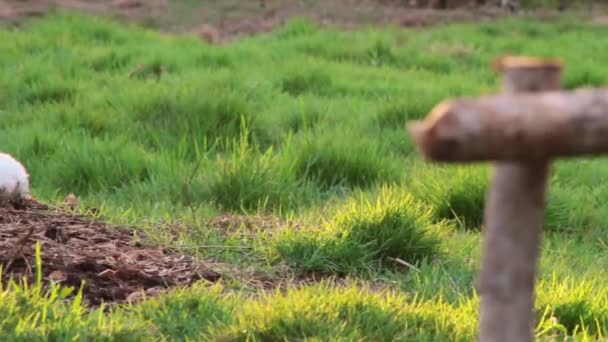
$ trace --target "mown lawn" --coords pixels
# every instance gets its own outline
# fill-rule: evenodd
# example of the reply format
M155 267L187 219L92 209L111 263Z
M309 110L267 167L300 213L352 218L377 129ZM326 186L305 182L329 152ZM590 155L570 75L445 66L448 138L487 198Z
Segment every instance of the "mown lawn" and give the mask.
M423 117L436 103L448 97L497 92L501 78L490 69L490 60L505 53L562 57L566 63L564 87L600 86L608 80L608 27L590 26L572 18L550 23L507 18L493 23L452 25L420 31L387 28L342 32L318 28L299 19L272 33L211 47L193 37L172 37L95 18L59 13L29 22L19 29L0 31L0 148L24 162L32 175L33 192L41 201L58 202L71 191L80 196L84 206L100 208L100 218L148 232L156 244L169 244L173 249L261 273L275 281L326 278L314 284L293 287L288 291L263 291L241 279L180 290L137 305L87 311L78 301L62 302L61 288L47 296L35 287L11 286L0 290L0 339L4 341L63 340L337 340L470 340L475 336L478 299L473 286L479 263L480 228L489 165L437 166L422 162L404 128L407 120ZM553 166L537 297L538 335L543 337L571 335L593 339L603 336L608 328L608 209L605 205L608 195L608 160L564 160ZM229 230L208 222L221 215L234 224ZM248 215L254 224L237 225ZM416 266L404 268L399 259Z

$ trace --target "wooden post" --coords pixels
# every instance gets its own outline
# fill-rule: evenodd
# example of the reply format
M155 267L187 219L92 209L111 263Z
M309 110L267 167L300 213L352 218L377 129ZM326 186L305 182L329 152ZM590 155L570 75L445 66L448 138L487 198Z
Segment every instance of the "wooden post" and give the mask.
M427 160L446 162L503 161L518 161L563 158L608 154L608 88L585 88L572 91L549 91L538 93L505 94L497 96L487 96L474 99L456 99L445 101L435 107L423 122L410 122L408 126L418 148Z
M549 160L540 159L535 161L520 162L516 161L499 161L494 164L491 186L489 191L484 214L485 232L481 270L478 281L478 289L480 296L480 323L479 341L506 342L517 341L522 342L533 341L534 320L534 292L536 272L543 225L545 202L545 192L549 167ZM507 58L498 62L498 67L503 73L503 93L516 93L550 91L559 89L561 81L561 64L548 60L521 58Z
M484 214L484 237L481 268L477 285L480 296L479 340L495 342L512 341L524 342L533 341L535 321L534 316L534 289L544 215L546 186L551 159L558 157L608 153L608 91L604 89L581 90L570 92L560 91L562 65L560 61L525 57L508 57L499 60L495 65L503 74L502 95L477 99L458 99L444 102L435 107L425 121L409 123L409 128L419 149L427 159L448 162L467 162L489 160L494 162L491 186L488 192Z

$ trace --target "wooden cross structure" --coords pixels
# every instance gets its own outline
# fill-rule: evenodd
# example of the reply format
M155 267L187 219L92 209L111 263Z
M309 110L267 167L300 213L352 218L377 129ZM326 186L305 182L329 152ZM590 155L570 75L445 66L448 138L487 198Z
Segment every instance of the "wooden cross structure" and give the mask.
M535 322L534 309L536 276L546 198L546 189L551 159L608 153L608 88L582 88L571 91L561 90L562 64L561 60L520 56L506 56L495 61L494 65L503 75L501 94L471 98L449 99L437 105L424 120L409 122L408 127L418 149L427 161L454 163L489 161L493 163L491 182L484 209L484 236L481 268L477 283L480 300L478 339L483 342L532 341Z

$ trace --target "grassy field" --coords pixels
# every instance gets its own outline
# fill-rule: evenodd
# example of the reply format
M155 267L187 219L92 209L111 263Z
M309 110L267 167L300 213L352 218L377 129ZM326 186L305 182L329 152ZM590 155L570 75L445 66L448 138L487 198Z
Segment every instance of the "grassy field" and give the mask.
M0 148L23 161L31 173L34 196L44 201L58 202L71 191L82 197L83 206L99 208L99 217L149 233L153 242L265 276L273 281L291 284L287 291L263 291L242 278L176 291L137 305L87 311L78 301L64 302L61 288L47 295L37 287L10 286L0 290L0 337L3 341L66 340L313 340L471 340L475 334L478 299L473 286L479 263L480 227L489 166L484 164L442 167L421 162L404 127L407 120L422 117L443 98L496 92L501 79L488 67L493 58L506 53L561 57L567 62L563 86L570 88L607 83L608 28L580 23L572 17L552 23L509 19L483 24L458 24L421 31L384 28L342 32L318 28L304 20L295 20L273 32L219 46L208 45L192 37L172 37L107 21L63 13L32 21L18 30L0 30ZM590 339L602 338L608 329L608 210L603 203L608 196L608 162L600 159L556 162L552 174L537 296L538 337L571 336ZM416 268L403 268L396 258L415 264ZM211 223L219 216L226 223L220 227Z

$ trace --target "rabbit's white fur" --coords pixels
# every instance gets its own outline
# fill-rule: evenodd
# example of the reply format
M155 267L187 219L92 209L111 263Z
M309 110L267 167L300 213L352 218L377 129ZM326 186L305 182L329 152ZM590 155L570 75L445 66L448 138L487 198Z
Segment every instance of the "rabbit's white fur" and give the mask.
M9 154L0 152L0 201L18 201L31 199L29 185L29 174L23 165Z

